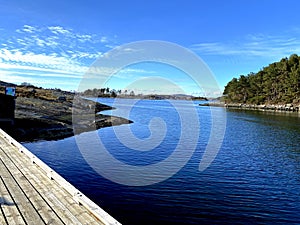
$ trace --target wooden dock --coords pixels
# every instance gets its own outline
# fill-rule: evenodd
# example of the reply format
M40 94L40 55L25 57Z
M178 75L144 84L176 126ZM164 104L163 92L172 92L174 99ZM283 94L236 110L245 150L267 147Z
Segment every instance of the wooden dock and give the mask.
M0 129L0 224L3 225L23 224L27 225L54 224L77 224L96 225L100 224L109 225L119 225L121 224L112 217L73 186L34 155L28 150Z

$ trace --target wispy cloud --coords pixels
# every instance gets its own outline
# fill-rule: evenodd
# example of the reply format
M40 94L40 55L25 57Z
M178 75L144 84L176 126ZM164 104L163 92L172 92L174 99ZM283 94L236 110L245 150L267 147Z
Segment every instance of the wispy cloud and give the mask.
M57 35L61 34L66 35L71 35L72 33L71 31L60 26L49 26L48 28L53 34Z
M58 47L61 51L67 52L72 49L73 52L78 52L81 58L83 53L98 53L99 50L106 51L110 49L106 45L110 44L114 45L115 43L112 38L105 36L101 36L96 34L80 33L74 31L60 26L37 27L26 25L24 25L22 29L15 30L20 35L16 35L6 41L3 40L4 44L8 43L15 48L17 46L21 47L22 50L29 50L33 51L33 46L36 51L40 52L43 50L49 52L56 51Z
M205 55L234 55L243 56L264 57L277 56L281 57L283 56L287 56L294 53L300 53L300 41L299 34L276 36L259 34L257 35L249 35L241 40L232 40L232 42L223 43L219 42L210 42L194 44L190 48L200 54Z
M76 32L71 29L58 26L38 27L25 24L22 28L15 30L13 34L7 39L0 37L0 80L5 80L11 82L19 82L21 78L26 79L35 75L37 77L52 77L54 82L66 78L80 79L88 69L91 63L109 49L106 45L115 45L115 42L110 40L108 37L95 34L81 33ZM42 79L34 79L30 78L31 81L35 81L41 83Z
M47 55L42 53L43 54L37 54L30 52L24 53L19 50L13 50L13 51L5 49L0 49L0 53L1 69L18 69L34 71L48 72L59 73L65 73L76 74L83 73L88 67L83 65L76 61L61 56L57 56L54 54Z
M16 30L17 33L34 33L38 31L38 28L28 25L24 25L23 28L19 29Z

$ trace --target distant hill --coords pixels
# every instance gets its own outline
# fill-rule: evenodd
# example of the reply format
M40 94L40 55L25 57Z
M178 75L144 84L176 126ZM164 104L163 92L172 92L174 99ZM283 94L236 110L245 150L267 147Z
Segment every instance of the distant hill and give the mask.
M286 104L291 103L300 104L300 57L294 53L288 58L284 58L277 62L272 63L262 69L256 73L251 73L247 75L242 75L238 78L233 78L225 87L223 95L224 95L224 100L228 103L262 104Z

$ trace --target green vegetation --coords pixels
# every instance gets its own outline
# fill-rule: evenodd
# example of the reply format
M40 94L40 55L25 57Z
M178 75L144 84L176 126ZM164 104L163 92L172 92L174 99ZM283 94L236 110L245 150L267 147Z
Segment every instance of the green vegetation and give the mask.
M98 97L109 97L116 98L118 96L119 98L122 94L122 96L127 96L128 94L128 90L123 91L121 90L110 89L108 86L107 88L103 88L97 89L97 88L85 90L83 93L83 95L87 96ZM130 96L132 97L136 95L135 94L134 91L131 91L129 95Z
M282 58L279 62L275 62L255 73L251 73L247 75L242 75L238 78L233 78L225 87L223 95L224 95L224 100L228 103L262 104L282 104L293 103L300 104L300 56L294 54L287 58Z
M204 101L208 101L209 100L205 97L199 97L201 96L197 97L192 96L191 99L194 100Z

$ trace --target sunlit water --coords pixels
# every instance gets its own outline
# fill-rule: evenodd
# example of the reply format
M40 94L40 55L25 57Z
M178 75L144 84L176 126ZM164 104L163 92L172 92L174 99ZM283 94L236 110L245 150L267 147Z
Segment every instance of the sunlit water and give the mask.
M295 114L278 114L261 112L232 110L228 111L222 108L199 107L196 101L193 106L190 102L181 101L177 103L187 112L195 109L199 117L200 127L193 126L193 121L189 121L191 129L187 132L199 129L199 139L195 150L190 160L180 171L170 178L164 181L153 185L137 187L118 184L102 177L85 162L76 144L74 137L58 141L48 141L24 144L29 149L79 189L123 224L135 225L148 224L215 224L250 224L257 223L300 224L300 118ZM154 117L160 117L165 121L166 129L166 135L160 145L149 151L138 151L127 147L118 140L112 127L101 129L92 133L86 133L81 135L91 135L97 133L105 146L116 159L130 165L145 166L160 162L171 155L180 138L180 116L169 101L158 101L144 100L137 102L130 112L129 119L134 120L133 124L120 126L120 133L126 137L126 126L130 127L131 132L139 139L146 139L150 137L149 121ZM209 139L211 122L211 110L226 114L227 121L226 132L223 143L218 155L209 168L202 172L197 170ZM115 107L119 108L113 113L121 115L123 109L130 107L129 100L123 100ZM86 146L91 149L92 155L96 144L88 140ZM100 99L101 102L112 105L114 99Z

